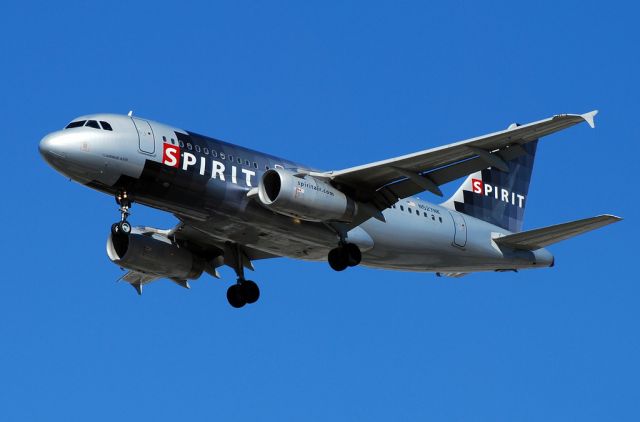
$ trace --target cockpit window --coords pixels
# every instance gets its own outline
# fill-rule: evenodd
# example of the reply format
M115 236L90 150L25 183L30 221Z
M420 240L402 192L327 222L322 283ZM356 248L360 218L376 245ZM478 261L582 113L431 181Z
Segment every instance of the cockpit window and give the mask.
M108 122L104 121L100 121L100 123L103 129L111 131L113 130L112 127Z
M88 120L86 124L86 126L98 129L100 129L100 127L97 121L93 120Z
M84 126L86 120L82 120L78 121L75 121L68 124L65 128L66 129L74 128Z

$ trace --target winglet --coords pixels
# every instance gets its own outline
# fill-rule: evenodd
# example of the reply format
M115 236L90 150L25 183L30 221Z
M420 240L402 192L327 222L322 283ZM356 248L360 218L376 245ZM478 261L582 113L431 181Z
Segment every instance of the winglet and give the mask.
M598 110L593 110L593 111L583 114L579 117L581 117L588 123L591 128L595 128L595 124L594 117L598 114Z

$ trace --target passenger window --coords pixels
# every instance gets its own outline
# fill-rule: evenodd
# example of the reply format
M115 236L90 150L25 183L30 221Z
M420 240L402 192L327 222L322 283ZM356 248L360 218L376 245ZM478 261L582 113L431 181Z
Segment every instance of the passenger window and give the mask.
M223 161L225 158L225 154L222 152L220 152L220 157Z
M443 222L442 217L439 217L439 222L442 223Z
M111 131L113 130L111 125L108 122L104 121L100 121L100 123L103 129L106 130Z
M228 158L229 161L233 162L233 156L231 155L229 155Z
M213 157L217 157L217 151L213 150L211 150L211 154Z
M245 164L246 166L250 166L250 161L249 160L245 160Z
M435 215L432 215L432 220L435 221Z
M403 211L404 211L404 209L403 205L400 205L400 210Z
M88 120L86 124L87 127L91 127L93 128L100 129L100 127L97 121L93 120Z
M167 142L167 140L165 136L162 137L163 141L163 142Z
M187 143L187 148L188 150L192 150L192 145L189 143Z
M409 206L408 208L408 212L411 214L412 214L412 210Z
M237 163L241 165L242 163L242 159L239 157L237 157Z
M205 155L209 155L209 151L208 148L205 147L203 150Z
M86 120L80 120L82 121L77 121L69 123L65 128L66 129L81 127L85 125Z
M271 168L267 165L265 165L265 170L269 170Z
M170 140L172 145L173 143L175 146L175 141L172 137Z
M424 217L427 217L427 213L425 212L423 212Z
M258 169L258 165L257 162L253 162L253 165L255 169Z
M201 149L199 145L196 145L195 148L196 152L200 153L201 151Z
M183 141L180 140L179 142L179 146L182 148L184 148L184 146L185 146Z

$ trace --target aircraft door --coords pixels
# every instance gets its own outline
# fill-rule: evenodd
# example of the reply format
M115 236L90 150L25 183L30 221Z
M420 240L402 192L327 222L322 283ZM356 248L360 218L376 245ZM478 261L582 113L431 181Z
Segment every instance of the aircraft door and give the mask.
M139 149L143 152L149 154L153 154L155 151L155 142L152 128L148 121L136 118L132 118L137 130L139 137Z
M454 225L454 245L461 247L465 247L467 240L467 229L466 222L462 214L455 212L450 212L453 219Z

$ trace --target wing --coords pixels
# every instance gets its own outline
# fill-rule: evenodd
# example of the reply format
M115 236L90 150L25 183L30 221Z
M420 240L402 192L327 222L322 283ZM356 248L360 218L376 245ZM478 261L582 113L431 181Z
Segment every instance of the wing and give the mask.
M571 114L556 115L550 118L519 126L514 124L505 130L439 147L389 159L342 170L323 172L311 172L312 176L330 180L335 184L352 193L357 200L370 203L379 210L383 210L399 200L426 190L442 197L442 193L438 186L491 166L500 169L507 169L506 162L524 153L522 145L585 121L593 128L596 110L581 115Z
M620 217L609 215L598 216L556 225L513 234L493 239L497 244L511 247L515 249L532 250L536 250L561 241L599 228L616 222L621 221Z
M146 284L150 283L163 277L151 274L146 274L138 271L130 270L121 277L118 281L121 280L131 284L140 296L142 293L142 286Z
M193 252L207 259L211 266L205 268L205 271L218 278L219 278L216 268L223 265L227 265L233 268L235 267L235 253L231 250L236 246L215 235L216 234L206 222L188 220L180 217L183 220L169 232L169 235ZM239 245L243 255L243 267L253 270L252 261L278 257L278 256L244 245L240 241Z
M253 270L252 261L275 257L276 255L269 254L239 243L231 243L217 237L206 228L207 223L202 221L188 220L183 217L177 217L183 220L173 228L168 230L162 230L150 227L137 227L133 229L137 234L160 235L170 239L204 260L204 271L217 278L221 278L216 268L226 264L236 269L237 260L241 259L243 267ZM118 281L122 280L132 285L139 295L141 295L143 286L167 276L163 274L148 273L135 270L128 270ZM190 288L188 280L170 277L166 278L185 288Z

